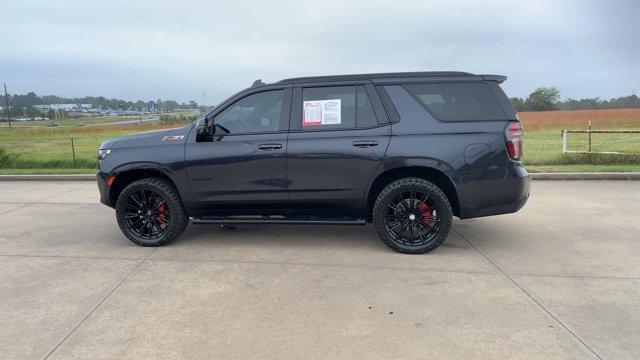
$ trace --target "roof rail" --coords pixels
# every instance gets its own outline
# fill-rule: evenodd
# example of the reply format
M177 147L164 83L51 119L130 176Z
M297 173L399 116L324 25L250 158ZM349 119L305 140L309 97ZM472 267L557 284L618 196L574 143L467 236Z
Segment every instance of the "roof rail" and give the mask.
M278 81L278 84L299 82L322 81L329 81L333 80L338 81L343 80L366 79L392 78L413 77L444 76L473 76L475 75L467 72L449 71L434 71L432 72L405 72L383 73L357 74L334 75L305 77L289 78Z

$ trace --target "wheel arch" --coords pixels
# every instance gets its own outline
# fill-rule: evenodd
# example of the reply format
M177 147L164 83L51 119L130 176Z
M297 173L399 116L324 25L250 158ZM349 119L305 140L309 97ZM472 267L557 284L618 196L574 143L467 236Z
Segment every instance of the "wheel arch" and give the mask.
M141 179L155 177L167 180L175 188L180 199L185 204L175 182L170 175L169 175L164 171L160 169L148 166L143 167L129 167L121 169L114 173L115 179L110 187L109 196L109 201L114 207L121 192L128 185L133 182Z
M366 209L367 219L371 221L373 207L378 194L389 184L394 181L402 178L413 177L421 178L429 181L433 183L441 189L447 197L451 205L453 214L460 217L460 205L458 195L454 181L443 171L430 166L412 165L405 166L400 166L385 170L376 176L372 182L367 193L366 202Z

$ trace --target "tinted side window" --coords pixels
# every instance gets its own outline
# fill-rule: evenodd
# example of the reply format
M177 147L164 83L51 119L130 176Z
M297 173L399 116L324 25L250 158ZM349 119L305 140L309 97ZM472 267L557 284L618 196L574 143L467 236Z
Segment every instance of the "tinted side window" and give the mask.
M308 130L349 129L371 127L378 124L368 95L364 86L336 86L332 87L303 88L302 92L302 110L301 129Z
M228 129L231 134L247 134L254 133L275 132L279 131L280 127L284 94L284 90L274 90L253 94L245 97L237 101L214 118L214 123L221 125Z
M484 82L476 83L455 83L441 84L437 83L421 84L408 84L403 86L422 103L421 104L437 118L443 121L463 121L486 120L505 120L506 116L499 103L488 85Z
M357 106L356 115L357 117L356 122L356 126L360 128L368 127L372 127L378 125L378 122L376 117L368 94L364 86L358 86L357 89L356 108Z
M496 96L502 107L508 119L517 119L517 113L515 108L507 96L501 88L496 82L487 82L493 91L494 95Z

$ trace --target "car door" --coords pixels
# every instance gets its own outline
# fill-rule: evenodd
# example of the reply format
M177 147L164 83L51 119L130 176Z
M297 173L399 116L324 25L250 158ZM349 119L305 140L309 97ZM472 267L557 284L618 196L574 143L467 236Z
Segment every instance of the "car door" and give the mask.
M301 85L294 88L291 122L287 154L287 172L289 184L289 198L296 208L318 214L325 212L335 215L340 214L351 214L362 210L365 187L371 176L380 165L388 146L391 129L379 98L373 86L367 82L356 83L318 84Z
M251 213L275 206L287 199L286 159L287 143L287 135L291 98L291 87L269 87L261 89L255 89L234 98L208 116L213 119L213 140L196 142L195 130L190 135L185 150L188 178L195 211L201 214L236 213Z

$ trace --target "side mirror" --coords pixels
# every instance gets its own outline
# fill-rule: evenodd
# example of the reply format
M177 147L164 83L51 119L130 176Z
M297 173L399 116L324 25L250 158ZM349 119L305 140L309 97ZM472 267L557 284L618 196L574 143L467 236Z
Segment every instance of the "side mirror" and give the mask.
M196 124L196 142L208 142L212 141L213 137L211 133L210 132L209 120L205 116L205 118L199 120Z

